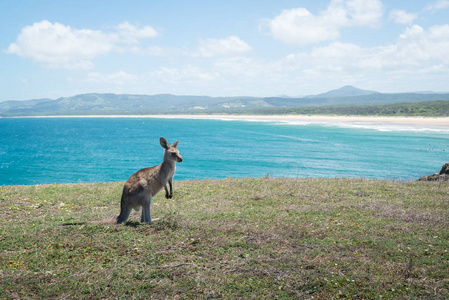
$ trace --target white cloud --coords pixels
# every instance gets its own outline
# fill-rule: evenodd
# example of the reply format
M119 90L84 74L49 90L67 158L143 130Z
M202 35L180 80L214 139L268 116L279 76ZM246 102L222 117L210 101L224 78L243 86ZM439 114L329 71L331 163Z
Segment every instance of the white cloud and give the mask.
M423 28L417 25L410 27L402 34L401 34L398 42L399 50L398 56L403 59L411 58L417 63L426 61L429 62L440 62L445 64L449 64L449 56L446 54L449 53L449 24L444 25L431 26L427 31Z
M440 0L426 6L425 10L431 11L435 11L444 10L449 8L449 1L447 0Z
M251 50L252 48L245 42L236 36L231 36L221 39L210 39L200 40L198 49L201 56L208 57L212 57L222 55L234 54L239 53L243 53Z
M340 37L340 31L343 27L354 26L366 26L373 27L378 26L383 15L383 4L378 0L332 0L326 10L322 11L317 15L313 14L305 8L299 8L284 10L277 16L268 22L268 26L271 34L274 38L289 44L302 45L326 41L335 40Z
M76 29L69 26L58 23L54 23L44 20L23 28L14 43L10 44L6 51L8 53L31 59L36 62L50 68L63 69L89 69L93 67L92 60L97 57L119 49L118 46L122 43L136 43L139 39L153 37L158 34L150 27L137 28L125 22L116 27L116 31L110 32L106 32L98 30L82 29Z
M438 70L447 70L449 66L449 25L435 26L431 27L427 30L417 25L414 25L406 29L399 37L396 43L391 45L371 47L363 47L350 43L334 42L327 46L314 48L308 53L304 52L289 55L280 63L283 68L290 71L294 68L308 72L308 74L325 77L330 73L351 74L377 72L385 73L394 72L408 73L427 72L438 72Z
M279 15L269 22L270 32L273 37L286 43L291 44L302 45L324 41L337 39L340 35L339 29L347 20L345 14L339 14L334 11L334 18L318 17L314 15L304 8L297 8L295 9L285 10Z
M419 16L415 13L407 13L406 11L402 10L394 10L390 12L389 16L389 20L399 24L409 25L409 24L413 23L413 21Z
M16 42L9 45L7 53L15 54L22 57L31 59L35 61L53 68L66 68L71 69L82 68L86 69L92 67L91 60L97 56L106 54L113 49L115 41L115 37L104 33L100 31L90 30L77 30L59 23L52 24L48 21L41 21L29 26L24 27L18 36Z
M350 26L363 26L376 27L379 25L383 15L383 6L381 0L349 0L344 3L349 16L350 16Z
M158 35L157 31L150 26L145 26L141 28L132 25L127 22L124 22L115 27L120 38L123 42L132 43L138 43L138 40L144 38L153 38L158 36Z

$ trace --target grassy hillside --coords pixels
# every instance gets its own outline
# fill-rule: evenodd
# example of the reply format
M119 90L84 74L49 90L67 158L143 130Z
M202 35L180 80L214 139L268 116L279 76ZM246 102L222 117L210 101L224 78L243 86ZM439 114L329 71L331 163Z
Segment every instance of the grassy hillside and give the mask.
M160 218L159 222L151 226L138 223L140 213L134 211L127 225L103 225L59 226L65 222L109 219L117 215L122 183L22 186L0 186L0 298L45 299L99 299L232 298L279 298L334 299L341 298L374 299L449 299L449 183L379 181L360 179L277 179L269 177L256 179L235 179L175 182L175 197L169 201L158 193L152 205L153 218Z

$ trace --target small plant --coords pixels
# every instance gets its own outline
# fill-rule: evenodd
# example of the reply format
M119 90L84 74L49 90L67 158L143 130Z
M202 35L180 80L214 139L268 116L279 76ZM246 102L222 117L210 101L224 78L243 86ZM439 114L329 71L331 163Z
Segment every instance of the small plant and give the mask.
M178 217L178 213L174 211L168 211L164 216L157 221L155 223L155 229L158 231L165 230L169 229L173 231L178 229L180 225L179 226Z

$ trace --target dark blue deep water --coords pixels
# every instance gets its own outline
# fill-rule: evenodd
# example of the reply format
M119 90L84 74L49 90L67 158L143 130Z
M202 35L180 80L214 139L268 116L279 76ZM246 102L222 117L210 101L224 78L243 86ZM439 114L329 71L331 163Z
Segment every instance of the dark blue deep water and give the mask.
M0 122L0 185L124 181L137 170L159 164L162 159L163 150L159 144L159 137L165 137L170 143L181 140L178 147L184 159L178 166L175 180L235 177L259 177L267 175L275 177L353 177L400 180L414 180L422 176L437 172L445 162L449 161L449 130L442 128L416 128L398 125L370 124L357 123L351 124L324 124L207 120L132 118L2 118Z

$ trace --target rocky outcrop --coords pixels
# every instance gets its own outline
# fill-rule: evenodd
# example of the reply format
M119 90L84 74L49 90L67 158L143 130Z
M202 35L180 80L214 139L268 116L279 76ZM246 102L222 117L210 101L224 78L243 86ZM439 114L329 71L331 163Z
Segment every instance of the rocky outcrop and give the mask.
M436 173L428 176L424 176L418 179L418 181L449 181L449 163L445 163L439 173Z

